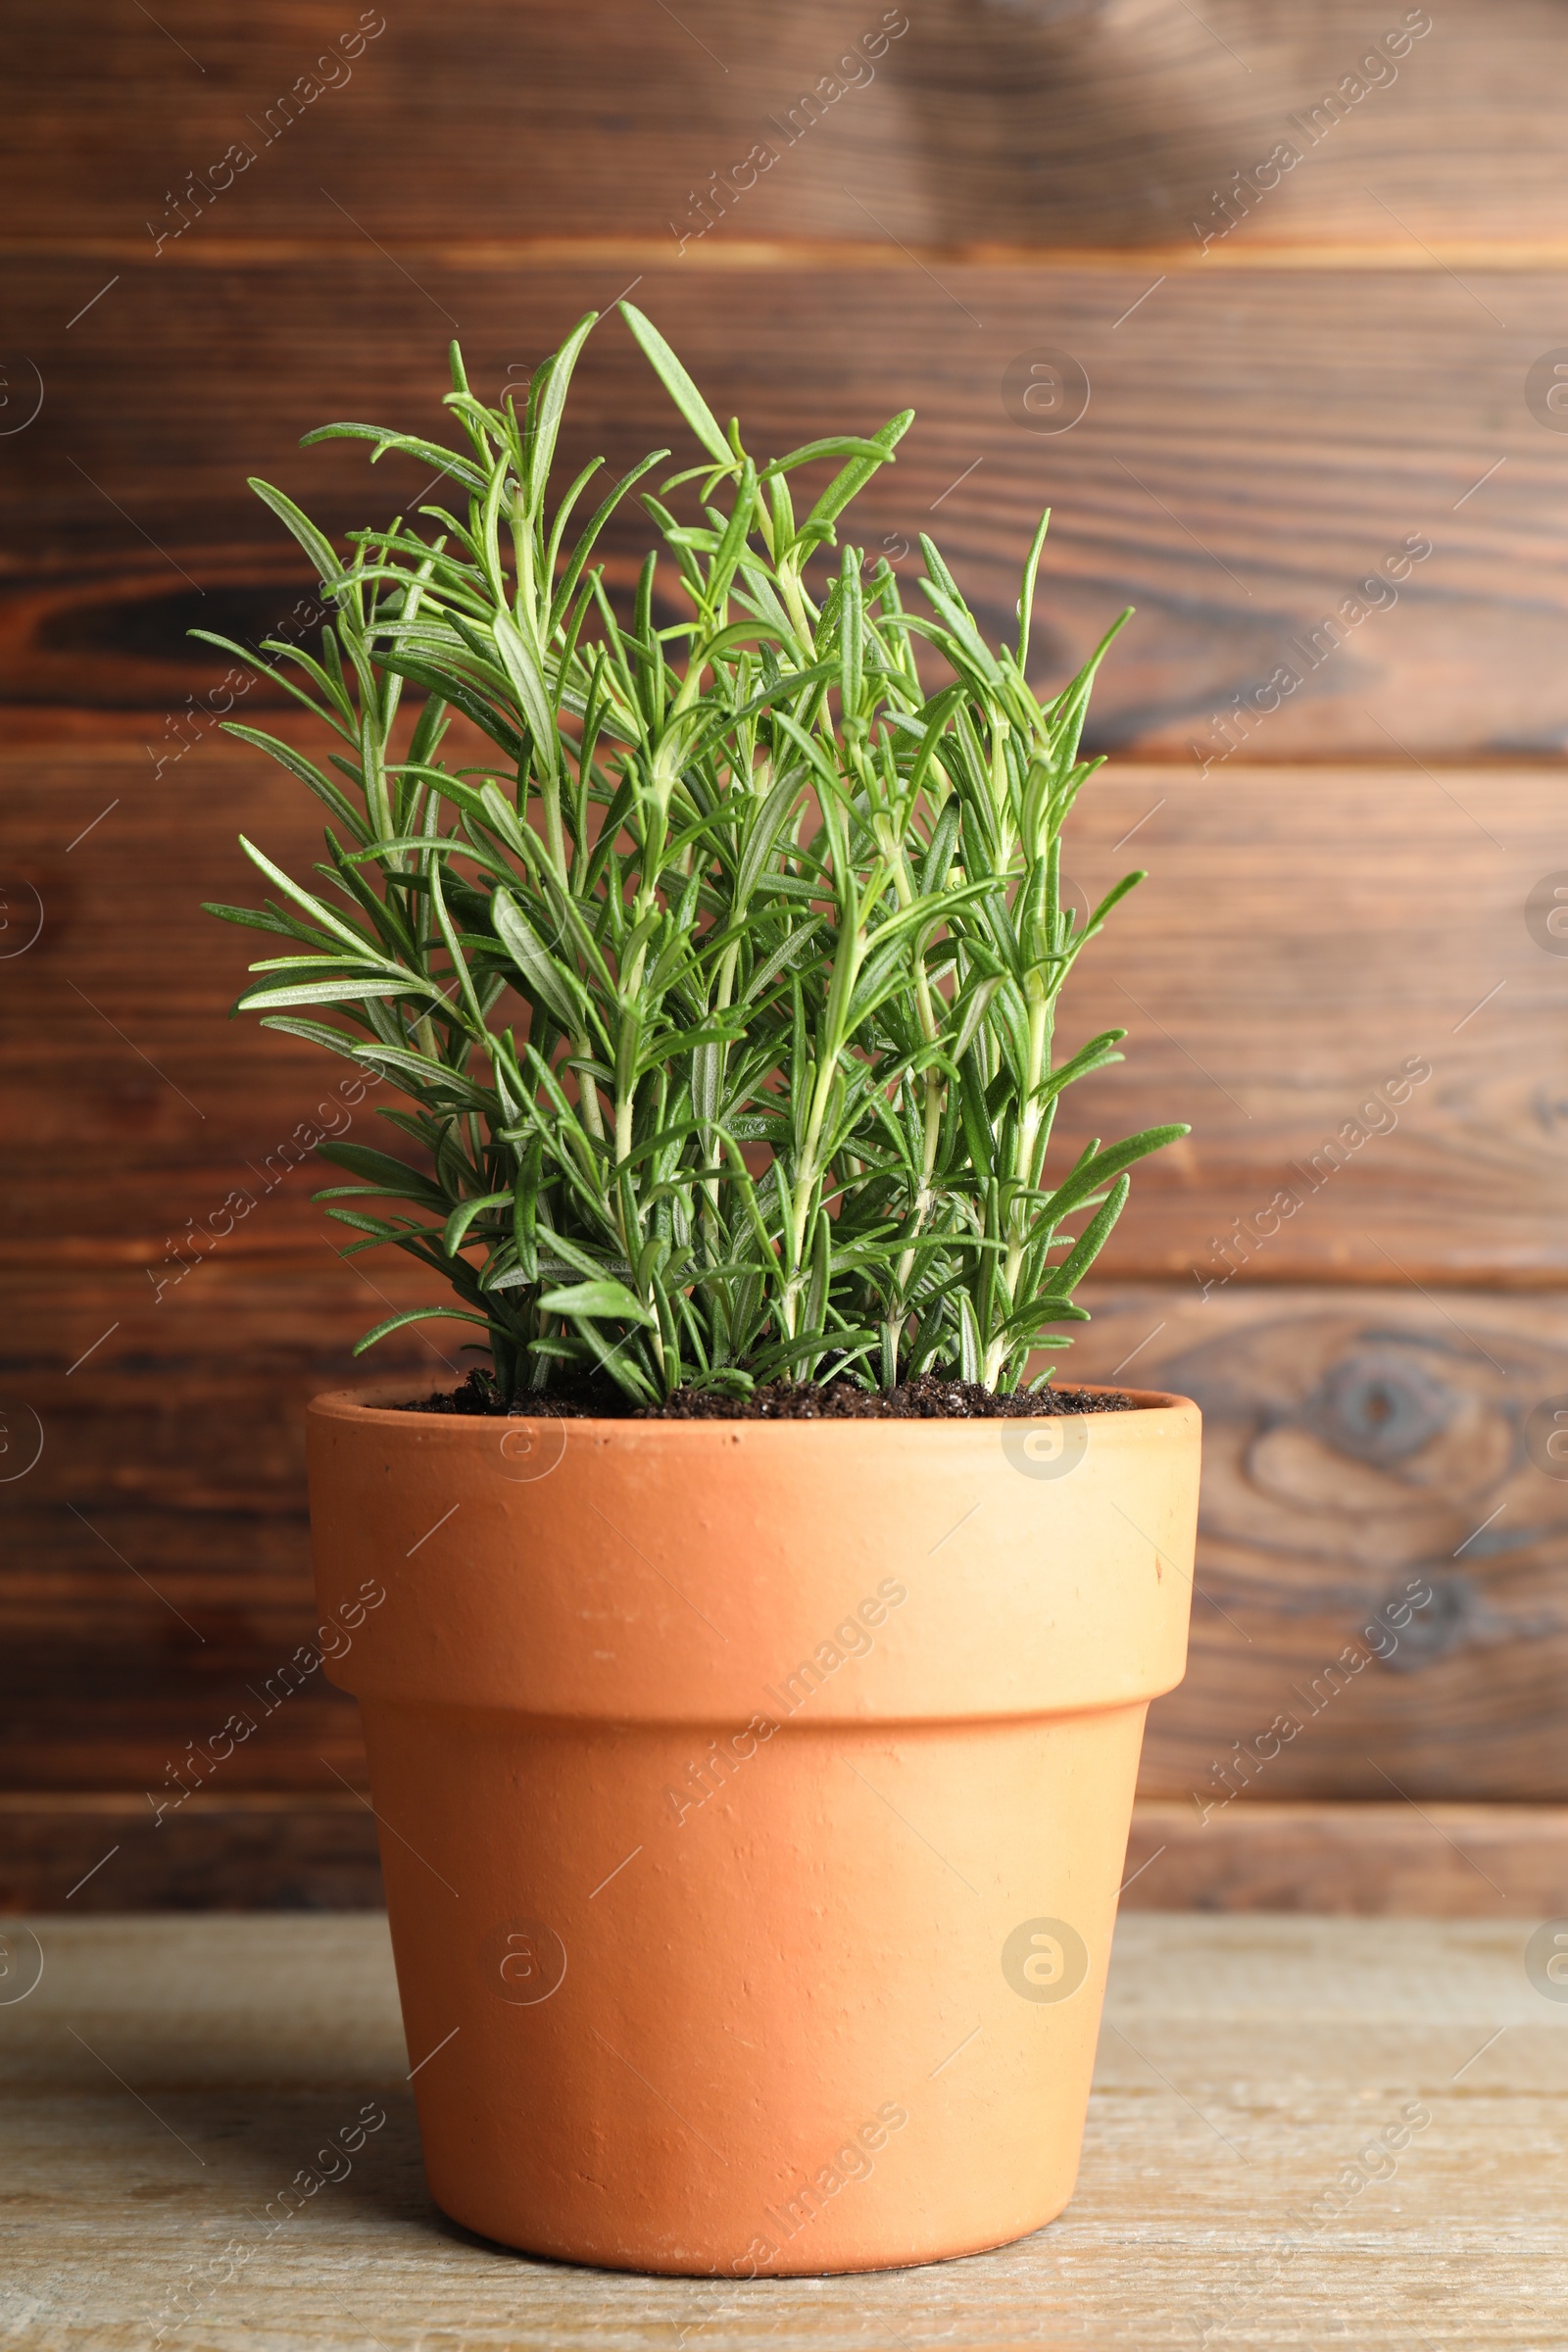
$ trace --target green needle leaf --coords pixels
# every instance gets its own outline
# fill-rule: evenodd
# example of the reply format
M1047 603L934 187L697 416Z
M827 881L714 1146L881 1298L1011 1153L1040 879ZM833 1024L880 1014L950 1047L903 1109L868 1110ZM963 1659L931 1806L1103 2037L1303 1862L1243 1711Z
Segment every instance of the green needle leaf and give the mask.
M740 462L691 376L657 327L634 306L622 300L617 307L628 327L694 435L726 473L738 471Z
M632 1322L651 1328L657 1325L658 1317L644 1306L624 1285L611 1280L596 1280L553 1290L542 1295L539 1303L543 1311L575 1317L606 1318Z

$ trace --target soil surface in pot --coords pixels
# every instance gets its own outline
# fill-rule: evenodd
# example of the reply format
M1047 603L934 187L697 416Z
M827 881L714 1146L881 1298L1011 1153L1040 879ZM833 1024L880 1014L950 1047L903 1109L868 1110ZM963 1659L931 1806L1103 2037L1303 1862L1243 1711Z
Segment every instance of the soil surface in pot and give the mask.
M564 1382L548 1391L504 1399L489 1373L476 1369L456 1390L436 1392L393 1409L466 1416L696 1420L701 1419L1033 1418L1138 1409L1126 1393L1052 1387L1001 1396L976 1384L926 1375L884 1392L865 1391L844 1377L821 1384L776 1382L759 1386L746 1397L680 1389L659 1406L637 1407L610 1382Z

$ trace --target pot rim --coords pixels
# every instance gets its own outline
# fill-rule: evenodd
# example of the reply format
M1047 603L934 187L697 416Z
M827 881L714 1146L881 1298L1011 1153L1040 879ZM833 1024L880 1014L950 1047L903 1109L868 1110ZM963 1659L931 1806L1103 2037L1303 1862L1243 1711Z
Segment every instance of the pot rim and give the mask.
M331 1420L404 1427L482 1430L502 1420L520 1427L562 1426L600 1438L632 1432L701 1433L710 1442L735 1433L840 1430L864 1432L869 1430L977 1432L1042 1423L1094 1421L1097 1427L1125 1426L1136 1417L1154 1413L1198 1411L1194 1400L1177 1393L1122 1387L1113 1383L1081 1381L1070 1385L1089 1394L1117 1394L1132 1399L1130 1414L1054 1414L996 1416L826 1416L810 1419L729 1416L677 1419L633 1416L478 1415L433 1412L401 1402L410 1382L407 1377L384 1378L364 1388L327 1391L310 1399L309 1414Z

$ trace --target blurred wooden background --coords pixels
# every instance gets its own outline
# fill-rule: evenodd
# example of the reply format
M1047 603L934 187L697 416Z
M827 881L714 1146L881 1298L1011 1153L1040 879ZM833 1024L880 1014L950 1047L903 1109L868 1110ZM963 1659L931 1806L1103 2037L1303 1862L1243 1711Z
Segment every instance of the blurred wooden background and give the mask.
M353 1709L315 1676L159 1827L152 1801L310 1634L300 1412L413 1270L335 1258L307 1165L283 1169L336 1077L305 1049L224 1018L247 954L196 902L245 894L240 826L285 859L311 856L312 805L216 728L233 684L183 633L195 623L254 639L287 624L311 583L244 481L261 472L340 532L416 499L421 480L298 436L337 416L439 430L445 341L456 331L481 390L518 383L575 316L631 289L756 447L919 412L860 528L896 558L930 526L994 630L1007 628L1033 515L1054 506L1034 644L1040 677L1060 673L1128 601L1139 610L1101 684L1092 739L1119 757L1075 826L1073 881L1090 892L1136 857L1151 875L1078 980L1073 1024L1129 1026L1129 1061L1075 1103L1076 1130L1188 1115L1193 1139L1143 1173L1071 1369L1186 1388L1208 1415L1209 1450L1191 1675L1152 1717L1127 1901L1541 1913L1568 1908L1568 1486L1544 1444L1568 1386L1568 946L1547 921L1568 871L1562 755L1568 724L1568 419L1547 399L1568 354L1562 12L1544 0L1452 0L1438 12L1234 0L874 0L765 11L731 0L388 1L386 12L278 0L221 19L188 1L20 0L5 20L0 611L8 1308L0 1338L0 1904L373 1902L378 1888ZM613 319L589 344L566 453L624 459L671 432L646 371ZM1385 1658L1365 1629L1413 1586L1428 1594ZM404 1348L412 1379L442 1372L440 1328Z

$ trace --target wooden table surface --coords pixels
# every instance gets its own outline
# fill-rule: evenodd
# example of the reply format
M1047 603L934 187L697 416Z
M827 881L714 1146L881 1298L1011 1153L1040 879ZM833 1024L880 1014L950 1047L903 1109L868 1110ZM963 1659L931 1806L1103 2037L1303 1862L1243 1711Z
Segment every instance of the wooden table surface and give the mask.
M1568 2007L1536 1990L1525 1970L1525 1931L1513 1924L1144 1914L1121 1921L1078 2193L1063 2219L1007 2252L869 2278L737 2283L646 2278L528 2261L447 2225L424 2188L384 1919L372 1915L44 1918L5 1933L0 1979L0 2343L127 2352L157 2342L217 2352L579 2345L737 2352L762 2341L795 2347L1369 2346L1392 2352L1568 2347ZM263 2208L363 2111L384 2115L345 2171L270 2235Z

